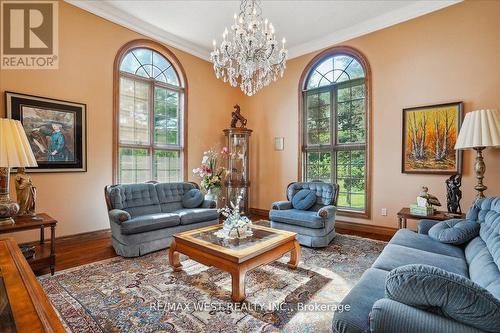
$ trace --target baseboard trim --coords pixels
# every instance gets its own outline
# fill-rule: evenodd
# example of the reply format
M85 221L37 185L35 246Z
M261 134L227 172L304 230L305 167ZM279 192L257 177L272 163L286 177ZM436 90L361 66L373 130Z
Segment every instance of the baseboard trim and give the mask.
M395 228L367 224L354 222L344 221L336 219L336 228L341 229L358 232L366 233L370 233L380 235L393 237L392 236L396 233L397 229ZM250 215L256 215L264 217L262 218L267 218L269 215L269 210L262 209L256 208L250 208Z
M250 208L249 211L250 211L250 215L256 215L267 218L269 215L269 210L262 209L256 208Z
M60 236L56 236L55 240L57 241L61 241L68 240L75 238L96 238L94 237L101 234L105 234L109 233L111 238L111 230L112 229L109 228L105 229L101 229L93 231L86 232L68 235ZM32 241L24 242L18 245L27 245L38 244L40 240L34 240ZM45 242L50 243L50 238L45 238Z
M340 220L336 220L336 229L341 229L358 232L369 233L391 237L396 233L397 229L389 227L382 226L372 225L361 223L344 221Z

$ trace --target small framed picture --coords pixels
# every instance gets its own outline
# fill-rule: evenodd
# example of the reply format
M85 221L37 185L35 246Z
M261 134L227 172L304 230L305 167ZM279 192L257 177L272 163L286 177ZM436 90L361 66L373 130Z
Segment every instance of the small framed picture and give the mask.
M7 116L13 119L20 120L24 128L32 150L36 158L38 167L30 168L30 172L83 172L87 171L86 156L86 105L84 104L29 95L11 92L5 92Z
M454 149L456 141L462 121L463 102L455 102L444 104L416 107L403 109L402 168L402 173L429 174L454 174L461 173L462 152Z

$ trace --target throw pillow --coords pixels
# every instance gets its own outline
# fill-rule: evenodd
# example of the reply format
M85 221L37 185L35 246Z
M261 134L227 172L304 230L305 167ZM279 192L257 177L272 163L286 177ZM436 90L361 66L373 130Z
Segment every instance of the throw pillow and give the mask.
M453 219L438 223L429 229L428 235L433 239L439 241L443 243L459 245L465 243L478 236L480 228L480 224L474 221L457 219Z
M204 200L204 196L202 192L198 189L191 189L184 194L182 198L182 204L184 208L194 208L198 207L202 204Z
M292 199L292 204L293 208L301 210L307 210L313 206L316 201L316 194L314 191L306 189L302 189L295 194Z
M392 270L386 278L385 293L386 297L407 305L433 312L487 332L500 333L500 301L486 290L469 279L433 266L425 265L405 265Z

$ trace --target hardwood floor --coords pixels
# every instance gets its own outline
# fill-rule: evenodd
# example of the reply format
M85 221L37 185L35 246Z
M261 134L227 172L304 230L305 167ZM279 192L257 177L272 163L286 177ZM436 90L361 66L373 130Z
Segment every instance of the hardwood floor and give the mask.
M56 272L70 268L114 257L116 256L111 244L111 234L110 230L103 230L94 232L71 236L67 236L56 238ZM376 233L365 232L336 227L336 231L341 234L348 234L378 240L388 241L391 237L387 235L375 234ZM47 269L34 272L37 275L42 275L51 272ZM254 215L251 220L256 220L267 219L267 217Z

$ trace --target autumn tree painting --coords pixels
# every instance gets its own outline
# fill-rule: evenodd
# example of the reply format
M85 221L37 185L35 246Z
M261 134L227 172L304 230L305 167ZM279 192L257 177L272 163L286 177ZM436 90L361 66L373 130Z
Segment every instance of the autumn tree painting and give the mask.
M406 173L433 173L452 174L460 172L460 152L455 151L454 147L461 122L462 110L462 103L447 104L407 109L403 109L403 160L402 171Z

